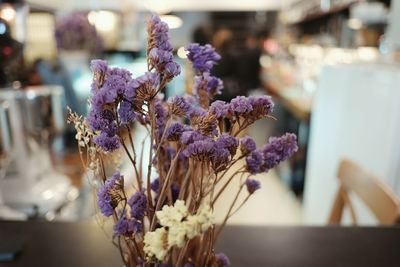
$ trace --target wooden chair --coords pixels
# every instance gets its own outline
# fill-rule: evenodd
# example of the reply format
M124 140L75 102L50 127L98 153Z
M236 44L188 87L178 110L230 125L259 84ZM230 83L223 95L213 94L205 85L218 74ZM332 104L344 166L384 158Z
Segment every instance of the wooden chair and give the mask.
M342 218L343 210L345 206L349 208L351 219L353 224L357 224L356 215L349 196L349 192L353 192L366 204L376 217L380 224L385 225L395 224L400 222L400 201L392 190L377 178L373 175L369 174L356 164L349 160L341 160L338 170L338 177L340 184L329 219L329 224L340 224Z

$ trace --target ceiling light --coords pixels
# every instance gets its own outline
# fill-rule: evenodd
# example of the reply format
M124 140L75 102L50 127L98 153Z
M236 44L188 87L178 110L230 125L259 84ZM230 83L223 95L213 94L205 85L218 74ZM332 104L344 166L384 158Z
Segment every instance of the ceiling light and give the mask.
M8 5L1 8L0 13L0 17L5 20L9 22L15 19L16 13L15 9L11 6L8 6Z
M187 58L187 52L184 47L180 47L177 51L178 58L179 57L183 59Z
M95 26L97 30L102 31L110 31L114 29L116 25L117 21L116 14L110 11L101 10L99 11L92 11L88 13L88 22Z
M171 29L175 29L181 27L183 23L182 19L180 17L173 15L164 15L160 16L160 19L166 23L169 27Z

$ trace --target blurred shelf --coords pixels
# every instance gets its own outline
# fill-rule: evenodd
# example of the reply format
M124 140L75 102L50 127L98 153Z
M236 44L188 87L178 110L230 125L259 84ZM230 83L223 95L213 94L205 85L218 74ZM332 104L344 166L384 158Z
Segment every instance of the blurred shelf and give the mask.
M316 11L309 13L299 20L298 21L294 21L289 23L291 25L300 25L313 22L317 20L326 18L332 15L348 12L350 8L350 6L360 1L353 1L348 3L344 4L337 5L330 8L330 9L325 11L321 10Z

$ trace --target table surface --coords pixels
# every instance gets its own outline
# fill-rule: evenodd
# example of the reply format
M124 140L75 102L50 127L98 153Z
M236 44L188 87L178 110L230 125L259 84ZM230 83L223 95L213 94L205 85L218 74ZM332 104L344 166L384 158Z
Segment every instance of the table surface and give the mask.
M388 267L400 266L400 227L387 228L341 227L272 227L228 226L221 237L216 252L223 251L230 257L233 267L242 267L249 266L253 267L270 266L274 267L287 266L327 267L332 266L383 266ZM13 267L17 266L30 267L117 267L122 266L117 249L110 243L98 226L93 223L59 223L37 222L0 222L0 243L4 234L11 234L16 235L25 240L24 250L16 261L7 263L0 263L0 267Z

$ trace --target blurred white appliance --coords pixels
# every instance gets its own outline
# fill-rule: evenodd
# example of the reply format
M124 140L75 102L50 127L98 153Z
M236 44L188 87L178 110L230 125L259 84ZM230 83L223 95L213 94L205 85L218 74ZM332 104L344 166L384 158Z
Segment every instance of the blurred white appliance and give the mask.
M0 180L0 192L4 202L7 206L31 216L45 216L54 213L72 200L77 197L77 189L71 185L70 179L54 170L51 163L49 148L52 139L63 130L65 123L65 117L63 113L63 88L56 86L42 86L38 87L31 87L24 90L0 89L0 101L8 102L10 123L2 125L2 131L11 133L8 141L4 138L4 143L9 144L3 148L8 148L8 156L10 163L4 178ZM3 126L9 127L7 131Z
M400 189L400 67L395 65L373 64L358 64L354 63L347 65L324 66L321 74L319 88L316 95L311 121L310 140L307 160L306 179L304 198L304 223L309 224L326 224L338 186L336 175L338 164L341 158L345 157L355 161L368 171L378 176L399 195ZM370 211L356 197L351 195L360 224L375 224L376 220Z

